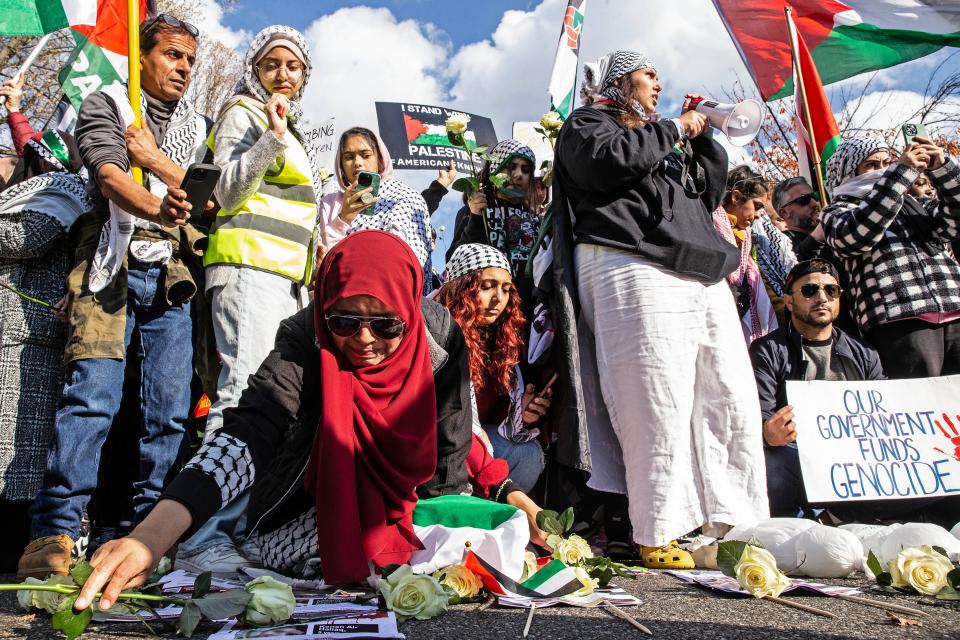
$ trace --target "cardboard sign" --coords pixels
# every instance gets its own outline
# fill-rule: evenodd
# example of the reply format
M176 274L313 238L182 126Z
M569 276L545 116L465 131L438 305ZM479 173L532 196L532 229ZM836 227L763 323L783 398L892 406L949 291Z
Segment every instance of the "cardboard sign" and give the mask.
M470 155L461 147L454 146L448 139L445 126L446 119L463 111L422 104L375 102L380 134L393 160L393 166L397 169L429 169L446 168L450 160L454 160L458 171L469 175L472 169ZM468 129L463 136L469 146L488 145L492 147L498 141L491 119L467 113L470 118ZM474 157L472 166L478 173L482 166L482 160Z
M813 503L960 495L960 375L938 378L858 382L790 381L786 383L788 402L794 407L800 463L808 500Z

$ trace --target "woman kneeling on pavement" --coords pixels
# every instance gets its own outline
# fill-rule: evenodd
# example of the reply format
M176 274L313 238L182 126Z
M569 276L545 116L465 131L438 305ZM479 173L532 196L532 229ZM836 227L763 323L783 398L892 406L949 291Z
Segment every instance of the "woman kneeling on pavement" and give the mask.
M287 573L314 576L318 559L325 581L331 584L363 581L374 567L405 562L418 544L410 519L418 497L470 491L466 488L470 429L453 426L438 435L438 413L458 413L458 403L469 403L469 392L446 389L452 378L435 376L430 353L448 348L448 363L457 366L456 339L441 341L447 316L438 305L420 300L424 273L408 245L394 235L368 230L341 241L323 260L312 305L282 323L275 348L252 378L237 407L225 411L223 428L202 448L174 480L150 515L127 537L106 543L90 560L96 570L83 596L89 598L108 583L100 606L110 606L121 589L140 584L171 546L192 532L245 489L251 489L246 550L256 549L264 566ZM534 518L536 505L522 500L517 505ZM435 399L442 394L450 401L441 405ZM374 260L385 268L369 269Z

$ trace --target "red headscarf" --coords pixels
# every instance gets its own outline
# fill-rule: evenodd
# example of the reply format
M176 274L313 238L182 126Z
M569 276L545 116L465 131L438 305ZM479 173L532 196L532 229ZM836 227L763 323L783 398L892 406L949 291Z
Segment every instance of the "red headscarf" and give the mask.
M416 256L402 239L382 231L360 231L339 242L324 258L316 285L314 321L320 356L322 419L306 474L306 487L316 498L319 552L325 581L331 584L360 581L370 575L369 561L378 566L406 563L412 551L423 548L412 527L412 514L417 500L415 489L434 475L437 457L435 389L425 327L420 305L423 288L423 272ZM361 294L374 296L395 312L407 325L399 348L379 364L354 368L335 347L323 316L333 304L345 298Z

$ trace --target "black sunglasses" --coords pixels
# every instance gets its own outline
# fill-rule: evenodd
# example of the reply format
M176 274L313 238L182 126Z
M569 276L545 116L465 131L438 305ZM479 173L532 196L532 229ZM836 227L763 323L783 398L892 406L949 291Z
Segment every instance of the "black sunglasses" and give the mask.
M816 283L806 283L800 287L799 291L804 298L811 298L817 294L822 288L826 295L831 299L837 299L840 295L842 291L841 287L836 284L832 284L820 285Z
M802 195L782 205L781 208L784 208L793 204L796 204L800 206L806 206L810 204L810 202L814 200L819 201L819 194L815 191L810 193Z
M372 333L377 337L385 340L394 339L402 336L405 331L405 322L397 318L360 316L336 314L325 314L326 325L332 333L338 336L348 338L356 335L364 325L368 326Z
M199 37L199 30L191 24L164 13L160 13L144 22L141 28L143 31L147 31L154 26L162 22L175 28L180 28L185 30L195 38Z

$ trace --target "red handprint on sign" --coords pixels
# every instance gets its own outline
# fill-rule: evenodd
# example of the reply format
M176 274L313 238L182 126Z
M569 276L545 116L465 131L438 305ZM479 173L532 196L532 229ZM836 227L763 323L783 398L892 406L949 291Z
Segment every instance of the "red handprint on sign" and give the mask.
M955 448L952 454L935 447L935 450L946 455L952 455L956 461L960 461L960 432L945 412L942 415L944 421L952 432L952 434L945 429L938 419L933 421L943 434ZM960 423L960 414L955 417Z

